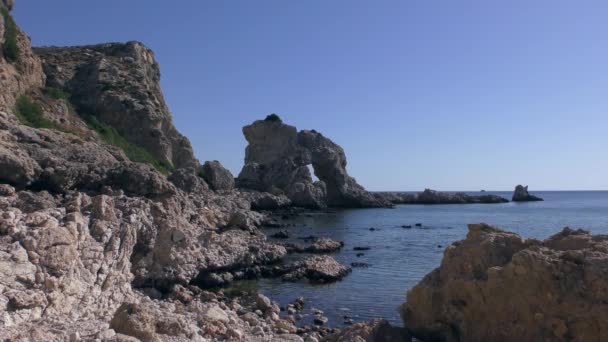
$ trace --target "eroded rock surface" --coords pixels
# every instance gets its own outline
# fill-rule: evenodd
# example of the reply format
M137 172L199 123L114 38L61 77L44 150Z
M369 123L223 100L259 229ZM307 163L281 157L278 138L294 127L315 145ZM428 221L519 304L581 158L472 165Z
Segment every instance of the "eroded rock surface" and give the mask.
M512 198L512 201L516 202L535 201L543 201L543 199L539 197L532 195L528 193L528 186L518 185L515 188Z
M513 233L503 231L485 224L471 224L466 239L452 244L445 251L441 266L430 273L415 287L407 293L407 302L400 308L405 326L413 335L427 341L600 341L608 329L608 296L608 235L591 235L588 231L566 229L542 241L532 239L526 240Z
M258 120L242 129L249 144L246 149L245 164L236 182L239 187L248 188L275 193L279 192L287 195L295 205L306 207L318 208L326 205L338 207L373 207L386 206L387 202L372 195L356 182L346 171L346 156L342 148L318 132L305 130L298 132L296 127L285 124L279 119ZM321 182L313 182L308 165L312 165L315 174Z

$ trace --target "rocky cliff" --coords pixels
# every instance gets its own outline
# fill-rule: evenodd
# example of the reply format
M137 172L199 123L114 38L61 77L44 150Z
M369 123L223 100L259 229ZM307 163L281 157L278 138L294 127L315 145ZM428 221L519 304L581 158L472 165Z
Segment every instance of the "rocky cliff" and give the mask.
M295 127L283 123L279 117L273 114L262 120L258 120L242 129L248 144L246 149L245 164L237 179L237 186L287 195L295 205L316 208L327 206L338 207L374 207L389 206L388 202L369 193L346 172L346 156L344 150L338 145L318 132L305 130L298 132ZM312 165L315 175L319 178L320 182L313 182L308 165Z
M87 118L95 119L114 128L130 142L141 147L169 168L197 167L198 163L194 156L190 142L176 130L172 123L172 118L160 88L160 68L154 57L154 53L139 42L128 42L76 47L55 47L37 48L33 51L40 56L46 77L46 85L63 91L70 95L69 99L81 115Z
M525 240L513 233L503 231L485 224L471 224L466 240L455 242L446 249L441 266L429 274L415 287L407 293L407 302L402 307L401 311L405 326L413 335L426 341L602 341L608 330L608 299L606 290L608 286L608 236L594 235L582 230L567 229L543 241L531 239Z
M137 338L143 341L201 341L220 339L257 341L302 339L294 334L296 327L278 316L278 306L263 298L252 303L205 291L192 284L201 273L248 270L247 276L257 276L258 267L279 262L286 253L285 248L268 242L256 227L268 219L267 214L251 211L252 207L274 207L290 204L287 199L266 193L231 190L229 175L215 162L203 171L194 158L188 141L175 130L158 85L159 71L150 51L139 43L111 44L82 47L37 49L44 62L31 50L28 39L13 22L9 12L13 1L1 0L2 38L0 117L0 340L21 340L74 341L87 340L132 341ZM223 192L211 191L204 177Z

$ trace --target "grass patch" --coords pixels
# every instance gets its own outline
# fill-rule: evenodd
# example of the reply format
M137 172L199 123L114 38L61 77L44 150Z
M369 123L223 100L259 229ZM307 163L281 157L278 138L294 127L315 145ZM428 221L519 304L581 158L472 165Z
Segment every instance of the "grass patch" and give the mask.
M97 132L105 143L121 148L130 160L135 162L146 163L152 166L162 173L167 174L174 169L173 165L155 158L147 151L141 147L130 142L126 139L114 128L108 125L98 121L94 116L89 116L86 121L90 128Z
M6 8L1 8L0 13L4 19L4 28L5 30L4 35L3 54L6 59L12 62L14 62L18 60L20 52L17 42L17 26L14 20Z
M60 89L53 87L47 87L45 88L44 89L44 93L49 96L53 98L58 100L62 99L67 101L68 103L70 99L70 94Z
M26 96L20 96L16 102L15 114L23 124L33 127L37 128L62 129L57 124L47 119L43 115L43 111L40 105L32 100Z

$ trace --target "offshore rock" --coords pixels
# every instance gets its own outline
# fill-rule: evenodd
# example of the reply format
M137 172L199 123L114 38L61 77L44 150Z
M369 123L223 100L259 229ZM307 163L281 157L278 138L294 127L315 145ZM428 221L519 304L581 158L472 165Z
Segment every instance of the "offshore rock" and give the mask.
M374 196L357 183L346 171L346 156L342 148L316 131L299 131L293 126L287 125L278 119L270 120L270 116L265 120L258 120L242 129L248 144L246 149L245 164L236 181L239 187L271 192L282 192L290 198L294 205L313 208L318 208L326 205L336 207L372 207L387 206L386 202ZM314 172L321 182L313 182L308 165L312 165Z
M321 342L411 342L411 337L404 328L396 327L391 326L388 321L381 319L376 319L371 321L356 323L349 327L337 333L332 334L322 339Z
M407 294L407 301L400 309L406 328L418 339L434 341L600 341L608 327L608 298L605 290L608 286L608 235L591 235L588 231L566 229L542 241L531 239L525 240L513 233L503 231L485 224L471 224L466 239L452 244L445 251L441 266L430 273Z
M516 202L533 201L543 201L543 199L539 197L532 195L528 193L528 186L517 185L515 189L513 194L512 201Z
M415 193L383 192L375 193L375 195L388 201L394 204L461 204L484 203L504 203L509 201L501 196L486 194L488 195L479 195L475 196L466 194L461 192L454 193L446 192L441 192L429 189L425 189L423 192Z

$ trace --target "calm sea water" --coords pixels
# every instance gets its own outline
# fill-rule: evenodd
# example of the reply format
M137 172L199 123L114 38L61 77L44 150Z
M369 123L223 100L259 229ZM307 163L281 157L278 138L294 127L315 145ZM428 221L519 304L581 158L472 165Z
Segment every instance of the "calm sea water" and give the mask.
M466 236L468 223L485 222L517 233L525 237L545 238L559 231L564 227L583 228L596 233L608 234L608 191L593 191L559 192L533 192L544 198L545 202L451 205L402 205L392 209L372 209L344 210L333 213L321 213L297 218L294 222L300 226L289 228L293 238L311 235L328 237L345 242L345 247L333 256L339 261L348 265L352 262L365 262L372 265L368 268L355 268L343 281L328 285L311 285L306 282L288 283L275 279L263 279L250 284L257 287L264 294L284 305L303 295L307 301L307 310L313 307L323 310L330 321L331 326L343 325L345 314L357 321L379 317L383 317L396 324L401 324L397 310L398 306L405 301L405 293L440 263L445 246ZM355 246L367 246L372 247L361 258L356 256ZM511 192L489 192L485 194L496 194L510 199ZM420 222L422 226L404 230L401 225L413 225ZM271 234L278 229L267 229L267 233ZM310 323L310 315L302 322Z

